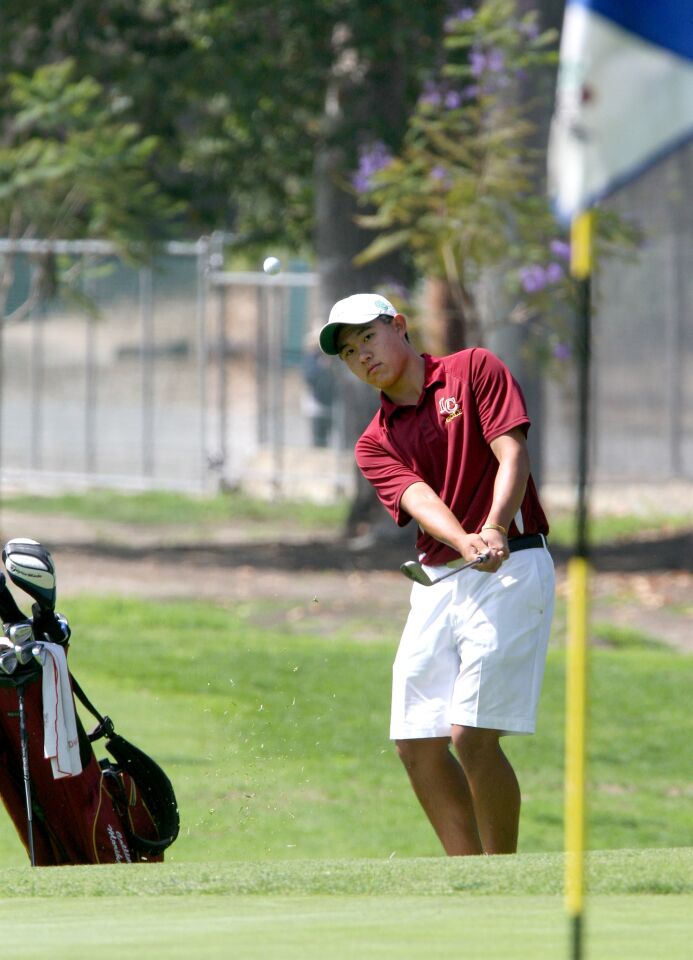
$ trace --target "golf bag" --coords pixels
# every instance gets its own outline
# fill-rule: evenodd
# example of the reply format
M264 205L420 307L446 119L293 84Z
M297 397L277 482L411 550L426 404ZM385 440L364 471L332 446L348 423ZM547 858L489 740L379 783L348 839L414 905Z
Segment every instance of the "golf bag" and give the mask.
M4 637L0 638L0 796L34 865L113 863L163 860L164 851L178 836L179 818L174 790L164 771L148 756L114 731L113 722L95 709L73 676L67 673L70 699L74 694L99 723L88 735L75 711L77 745L70 741L71 750L79 753L81 773L55 778L51 761L44 757L46 726L44 719L43 673L56 663L44 653L57 642L66 651L69 631L65 620L35 604L32 618L26 618L18 608L0 572L0 608ZM97 760L92 744L103 737L110 757ZM19 637L26 638L22 644L12 644Z

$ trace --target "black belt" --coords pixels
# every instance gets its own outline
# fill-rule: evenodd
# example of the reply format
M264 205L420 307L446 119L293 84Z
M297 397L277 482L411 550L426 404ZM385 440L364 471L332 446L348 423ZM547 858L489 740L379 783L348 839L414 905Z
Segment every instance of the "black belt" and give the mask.
M542 548L547 546L547 542L542 534L529 534L527 535L521 535L513 538L508 541L509 551L510 553L533 548ZM449 567L457 567L462 564L463 558L458 559L444 564Z
M508 542L509 553L513 553L518 551L546 546L546 542L542 534L535 534L523 535L510 539Z

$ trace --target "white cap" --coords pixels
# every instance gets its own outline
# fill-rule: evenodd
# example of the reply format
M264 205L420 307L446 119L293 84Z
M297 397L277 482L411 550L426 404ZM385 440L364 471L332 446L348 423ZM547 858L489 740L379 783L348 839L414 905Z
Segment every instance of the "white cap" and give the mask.
M330 312L328 322L321 328L319 336L319 344L323 352L329 355L338 355L339 351L336 342L336 336L339 328L343 325L363 325L369 323L380 316L396 317L397 312L393 305L384 297L375 293L364 293L350 296L335 303Z

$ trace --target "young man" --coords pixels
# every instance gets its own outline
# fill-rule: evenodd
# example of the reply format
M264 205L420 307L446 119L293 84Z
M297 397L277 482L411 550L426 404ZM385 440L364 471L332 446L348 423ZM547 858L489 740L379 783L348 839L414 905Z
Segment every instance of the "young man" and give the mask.
M415 520L419 528L417 543L419 558L432 578L483 554L484 562L430 587L413 584L410 611L393 668L391 734L420 802L448 855L512 853L516 851L520 808L520 791L516 776L499 743L501 735L533 733L553 609L553 564L544 540L549 528L531 476L526 440L529 423L520 388L502 362L486 350L474 347L441 359L418 354L407 339L406 320L379 294L357 294L337 302L319 336L322 351L339 356L355 376L381 392L381 408L355 445L357 464L399 526Z

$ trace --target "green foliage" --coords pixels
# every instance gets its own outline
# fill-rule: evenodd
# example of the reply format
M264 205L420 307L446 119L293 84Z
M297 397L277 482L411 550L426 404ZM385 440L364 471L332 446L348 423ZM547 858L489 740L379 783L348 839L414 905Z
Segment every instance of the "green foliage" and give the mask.
M65 238L106 237L130 252L142 252L161 236L178 211L178 206L160 193L147 168L158 142L155 137L143 135L137 124L120 117L118 105L104 96L103 86L90 76L77 76L74 60L40 66L28 75L13 73L7 79L9 105L12 109L12 120L0 150L0 233L14 237Z
M7 79L12 73L31 78L39 68L72 60L76 80L99 84L101 103L110 104L124 124L133 124L155 143L145 164L151 180L170 203L182 204L175 224L189 235L221 229L238 233L247 247L270 244L297 251L313 244L316 158L325 148L344 153L340 168L354 166L356 137L374 130L394 146L400 143L406 112L417 98L420 68L436 58L446 0L411 5L407 0L335 2L331 0L213 0L197 3L183 0L102 0L97 4L58 4L53 0L35 0L30 5L8 0L0 8L0 127L4 131L14 123L14 109L8 97Z
M479 343L494 323L507 321L536 326L546 355L568 338L568 312L562 309L573 301L574 291L567 264L568 242L556 223L543 192L543 155L533 142L537 104L527 95L532 79L550 69L556 60L555 31L540 32L537 13L513 0L482 0L477 9L460 10L446 21L445 60L426 86L410 119L401 151L393 157L379 149L362 152L360 174L354 180L362 202L372 210L359 218L361 225L378 232L378 236L361 254L357 262L367 263L396 248L409 252L420 276L444 278L458 311ZM613 250L631 246L635 233L613 217L598 217L599 242ZM485 305L482 284L492 278L503 288L502 307ZM545 315L552 317L549 332L540 326Z

